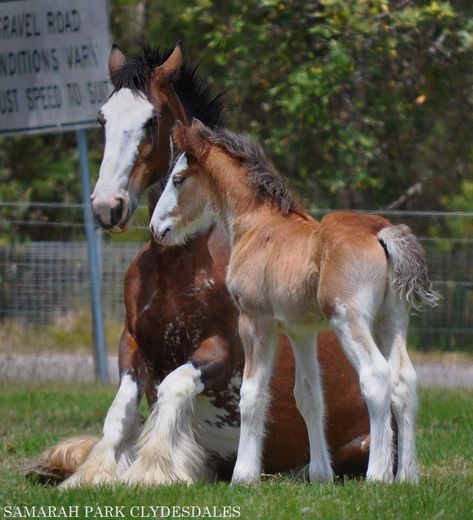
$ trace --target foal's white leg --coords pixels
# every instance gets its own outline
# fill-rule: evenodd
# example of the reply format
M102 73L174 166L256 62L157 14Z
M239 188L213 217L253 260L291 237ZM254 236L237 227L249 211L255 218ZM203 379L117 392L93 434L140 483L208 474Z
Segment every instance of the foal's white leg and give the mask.
M398 427L398 466L396 480L418 482L418 472L416 459L415 438L415 421L417 410L417 376L407 353L406 342L408 322L408 311L404 301L400 300L398 294L390 294L387 299L384 318L378 325L378 333L391 370L392 386L391 403Z
M345 304L337 304L335 310L330 319L330 323L337 333L346 354L359 375L361 391L367 404L370 420L370 449L367 480L377 480L389 482L393 480L393 449L392 442L393 436L391 424L391 377L389 365L377 347L373 339L369 325L364 317L357 312L347 308Z
M393 374L392 408L395 415L398 427L398 466L396 479L400 481L407 481L418 482L418 471L416 458L415 435L415 423L417 411L417 378L416 373L407 353L406 349L400 345L394 346L398 351L396 355L396 360L390 360L390 364L392 368Z
M245 353L245 365L240 393L240 403L241 425L237 458L232 479L232 483L248 484L259 480L262 468L262 447L264 436L265 419L270 400L269 387L276 347L273 325L269 320L253 321L247 314L241 314L239 318L239 331Z
M333 472L331 467L329 451L326 440L324 424L325 412L324 400L321 375L317 355L317 334L299 336L290 335L295 358L295 382L294 393L297 406L307 425L310 448L309 476L311 481L325 482L333 480Z
M61 484L60 488L67 488L79 485L90 484L98 484L112 482L128 467L133 456L133 447L140 429L140 424L138 412L139 391L138 384L131 375L125 373L121 379L119 388L112 404L108 411L103 428L103 437L94 447L87 458L77 471Z
M145 425L138 441L138 449L137 458L122 477L123 481L133 484L168 484L179 481L191 483L205 476L205 454L202 448L196 442L193 427L193 408L195 396L204 390L200 370L196 368L190 363L186 363L172 372L163 380L158 389L158 399Z

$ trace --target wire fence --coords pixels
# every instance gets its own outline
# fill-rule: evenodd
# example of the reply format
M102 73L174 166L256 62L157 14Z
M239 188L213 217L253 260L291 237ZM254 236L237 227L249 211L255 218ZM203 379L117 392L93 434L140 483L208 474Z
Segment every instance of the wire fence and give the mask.
M0 202L0 350L58 350L90 346L90 291L87 252L80 204ZM379 212L394 222L408 224L420 239L426 251L432 281L443 298L440 307L412 317L410 339L411 345L422 350L473 351L473 213L413 212ZM133 232L115 237L101 234L101 257L103 310L107 325L107 342L111 351L115 351L124 317L123 283L126 270L148 239L147 228L147 211L144 207L138 214ZM329 210L314 210L315 216L321 216Z

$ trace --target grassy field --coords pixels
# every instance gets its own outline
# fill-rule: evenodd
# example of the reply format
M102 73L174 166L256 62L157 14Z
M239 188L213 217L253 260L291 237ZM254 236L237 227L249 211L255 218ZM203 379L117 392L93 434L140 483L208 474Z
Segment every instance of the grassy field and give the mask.
M220 518L225 517L223 506L239 508L239 517L246 519L295 519L299 518L342 519L473 519L473 391L422 390L418 432L418 447L421 470L420 486L369 484L359 481L348 481L332 485L311 485L280 477L252 488L232 487L222 483L187 487L179 485L159 488L143 489L121 487L74 490L62 493L51 487L43 487L23 479L21 470L26 460L57 440L73 434L98 432L105 413L113 395L113 389L96 386L30 386L0 385L0 518L10 516L10 510L4 506L79 506L79 518L104 518L106 513L104 506L122 506L116 514L107 514L106 518L121 518L120 511L127 518L154 518L152 506L198 506L206 514L204 507L218 507L214 511ZM164 508L160 512L172 519L172 511ZM181 517L189 517L190 510L180 509ZM143 506L143 510L137 509L132 506Z

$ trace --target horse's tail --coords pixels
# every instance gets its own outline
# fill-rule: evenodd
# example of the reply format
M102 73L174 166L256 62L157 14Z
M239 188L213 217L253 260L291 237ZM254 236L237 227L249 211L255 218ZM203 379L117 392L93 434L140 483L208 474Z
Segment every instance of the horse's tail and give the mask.
M398 290L401 297L406 299L410 307L419 310L424 306L436 306L440 299L440 295L432 287L428 274L427 264L423 247L407 225L392 225L384 228L378 232L377 237L386 252L388 258L390 281Z
M40 455L29 463L25 471L25 476L37 478L41 482L60 483L74 473L79 466L84 462L92 449L98 441L97 437L89 436L79 436L67 439L60 442L47 449Z

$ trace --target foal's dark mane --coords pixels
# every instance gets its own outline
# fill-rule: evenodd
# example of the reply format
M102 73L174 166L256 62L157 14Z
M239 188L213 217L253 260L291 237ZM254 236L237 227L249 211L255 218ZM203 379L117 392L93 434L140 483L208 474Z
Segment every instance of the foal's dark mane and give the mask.
M224 128L214 128L206 137L209 142L220 147L234 159L248 170L250 180L253 186L256 190L260 199L269 199L282 213L287 215L292 212L303 213L296 199L272 164L266 156L261 146L249 137L247 135L234 133Z
M204 85L198 73L198 66L192 67L184 64L179 73L172 81L174 88L190 119L194 117L199 119L212 128L223 124L223 94L213 95L210 89ZM155 47L144 45L140 54L134 56L123 66L110 76L115 92L123 88L128 88L134 92L149 95L149 80L156 67L162 64L170 55L173 49L162 51L159 46Z

